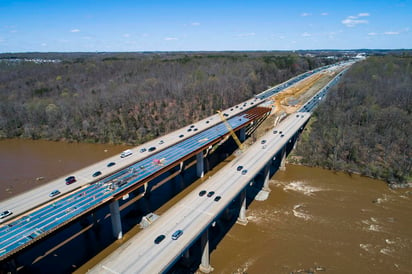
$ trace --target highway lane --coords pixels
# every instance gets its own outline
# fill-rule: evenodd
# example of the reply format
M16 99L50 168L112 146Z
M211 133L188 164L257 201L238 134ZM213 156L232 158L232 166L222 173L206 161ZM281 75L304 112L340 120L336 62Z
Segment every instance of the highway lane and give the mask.
M167 167L169 164L180 161L184 157L192 152L202 148L206 144L218 140L224 135L229 133L224 124L219 124L203 131L173 146L160 151L156 154L150 156L115 174L101 180L94 184L84 186L76 192L70 194L63 197L35 210L16 220L0 227L0 258L10 254L22 247L44 236L68 222L74 218L81 215L106 202L125 189L149 177L155 172ZM234 129L255 119L247 113L240 115L227 120Z
M263 169L267 162L287 143L294 133L302 127L310 117L310 113L301 113L289 117L276 128L277 133L269 132L265 135L240 156L209 179L161 216L150 226L135 236L91 270L90 273L159 273L167 269L215 219L232 201L248 183L252 181L256 173ZM178 240L171 240L171 234L180 228L185 232ZM200 190L215 191L213 197L199 197ZM167 237L159 244L154 244L154 239L162 234ZM236 169L239 164L249 171L244 175ZM222 197L220 201L214 201L214 197L218 195ZM260 143L262 139L266 140L265 146Z
M133 155L123 158L118 155L108 158L97 163L61 177L48 183L34 189L11 198L0 202L0 211L10 210L14 213L10 216L0 220L0 223L5 222L38 206L49 202L54 199L58 199L63 195L90 183L98 180L98 178L93 177L92 174L97 171L101 171L102 175L99 177L105 176L118 171L140 160L156 153L161 149L169 147L218 124L222 122L219 115L215 114L190 125L131 149L133 151ZM228 119L256 106L261 100L253 98L242 103L222 111ZM73 174L78 181L69 185L65 185L65 178ZM62 193L59 197L50 198L49 195L53 190L58 190ZM151 152L147 151L148 147L156 147L158 150ZM115 162L115 166L107 167L109 162ZM143 148L147 149L143 154L138 151ZM164 143L160 144L161 140Z
M48 195L55 190L59 190L63 195L75 190L84 185L98 180L91 175L96 171L101 171L103 177L122 169L156 152L149 152L139 153L139 150L143 148L147 149L153 146L164 148L175 144L186 138L196 135L196 131L188 131L192 125L199 130L197 131L202 131L221 122L219 115L213 115L188 126L185 127L132 149L133 155L125 158L121 158L117 155L104 160L97 163L61 177L37 188L19 195L7 200L0 202L0 211L7 210L11 210L13 214L3 219L0 219L0 223L12 219L16 216L59 197L51 198ZM257 95L253 98L227 109L221 112L226 114L228 118L253 107L257 104L262 102L275 92L278 92L289 86L298 82L306 77L322 70L326 70L335 66L329 65L302 74ZM70 185L65 185L64 178L71 175L76 176L77 182ZM117 164L111 167L107 167L108 162L114 162ZM350 62L337 64L336 67L346 64L353 64ZM160 141L165 142L160 145ZM183 135L183 138L177 137Z
M0 204L0 209L12 209L15 214L11 218L26 211L25 215L0 227L0 258L3 258L14 251L46 235L74 218L83 214L98 206L103 202L110 200L115 195L150 176L175 161L179 161L183 155L200 148L206 143L216 139L228 132L218 116L215 115L133 149L133 155L122 159L117 156L110 158L76 172L76 176L79 182L65 187L63 178L33 191L14 198ZM254 98L224 111L226 117L231 117L262 102L264 98ZM103 171L101 177L116 172L110 178L99 181L95 184L90 185L87 183L97 179L90 176L97 170ZM234 128L241 124L246 117L241 115L237 117L228 119ZM57 199L51 199L47 196L53 189L58 189L64 193ZM140 148L148 148L156 145L156 151L140 153ZM107 163L113 161L117 163L114 167L106 167ZM43 203L42 207L37 210L29 211L33 207ZM126 170L114 172L129 165L132 165ZM70 194L71 189L77 191Z

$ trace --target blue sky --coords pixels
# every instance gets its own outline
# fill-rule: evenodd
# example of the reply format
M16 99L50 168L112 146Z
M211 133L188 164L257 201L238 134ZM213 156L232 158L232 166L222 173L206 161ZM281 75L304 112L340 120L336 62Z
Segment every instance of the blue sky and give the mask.
M263 0L211 1L121 0L35 0L0 0L0 53L11 52L60 52L83 51L91 52L100 51L190 51L206 50L210 51L229 50L287 50L310 49L355 49L364 48L383 49L412 48L412 0L313 0L267 1Z

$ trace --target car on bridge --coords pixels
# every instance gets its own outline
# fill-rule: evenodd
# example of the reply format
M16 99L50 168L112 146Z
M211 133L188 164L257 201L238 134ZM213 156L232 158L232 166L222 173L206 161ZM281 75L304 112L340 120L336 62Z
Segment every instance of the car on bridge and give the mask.
M210 197L214 195L216 193L214 191L210 191L207 195L207 197Z
M93 173L92 177L93 175L93 177L97 177L101 175L102 174L101 171L95 171L97 172Z
M122 158L124 158L133 154L131 150L129 149L124 151L123 151L120 156Z
M56 190L52 191L49 195L49 197L54 197L60 194L61 192L59 190Z
M221 196L216 196L214 199L214 201L218 202L221 198Z
M161 242L165 239L165 235L161 234L163 235L160 235L157 237L156 238L154 241L155 244L159 244Z
M199 192L199 196L201 197L205 195L207 192L206 190L203 190Z
M69 185L75 182L76 182L76 180L75 176L70 176L65 179L66 185Z
M183 233L183 232L182 230L178 230L174 232L171 237L173 240L177 240Z
M241 165L237 167L237 171L241 171L243 169L243 165L242 167Z
M12 211L8 210L6 210L0 213L0 219L2 219L8 216L12 215Z
M110 167L115 165L117 163L113 162L111 162L107 164L107 167Z
M242 175L244 175L248 172L247 171L246 169L242 171Z

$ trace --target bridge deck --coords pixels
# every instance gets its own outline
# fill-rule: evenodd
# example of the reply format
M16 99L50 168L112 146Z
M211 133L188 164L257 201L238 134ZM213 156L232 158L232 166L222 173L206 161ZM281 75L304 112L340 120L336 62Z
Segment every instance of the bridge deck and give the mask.
M65 225L110 201L118 198L138 188L158 175L166 171L205 148L218 142L230 134L222 122L178 143L149 156L115 173L92 184L88 184L74 192L34 210L1 227L0 228L0 259L4 259ZM269 112L268 108L256 107L244 113L227 119L233 129L238 129L247 125Z
M301 130L310 117L310 113L298 113L298 114L290 116L277 127L277 134L270 131L230 164L222 169L157 219L152 225L133 237L91 270L90 273L161 273L173 264L179 257L219 215L246 186L252 181L256 174L266 166L271 160L289 141L296 132ZM201 190L214 191L215 195L209 198L206 195L200 198L198 194ZM178 229L183 230L183 234L178 240L172 240L171 235ZM167 237L159 244L155 244L153 239L162 234ZM247 174L237 171L238 165L243 165L243 169L247 169ZM220 201L216 202L213 197L222 196ZM265 146L261 144L260 140L266 140Z

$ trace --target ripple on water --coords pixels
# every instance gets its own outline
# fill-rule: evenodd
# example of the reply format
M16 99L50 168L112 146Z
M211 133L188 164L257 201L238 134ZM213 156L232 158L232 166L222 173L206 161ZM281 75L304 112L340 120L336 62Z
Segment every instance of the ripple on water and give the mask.
M298 204L293 207L293 213L295 217L300 218L305 220L309 220L313 218L312 217L311 215L304 212L304 208L302 204Z
M318 192L324 190L324 189L317 187L315 187L305 184L305 182L299 181L294 181L284 186L284 191L292 190L293 191L302 193L305 195L310 196L314 195L315 192Z

